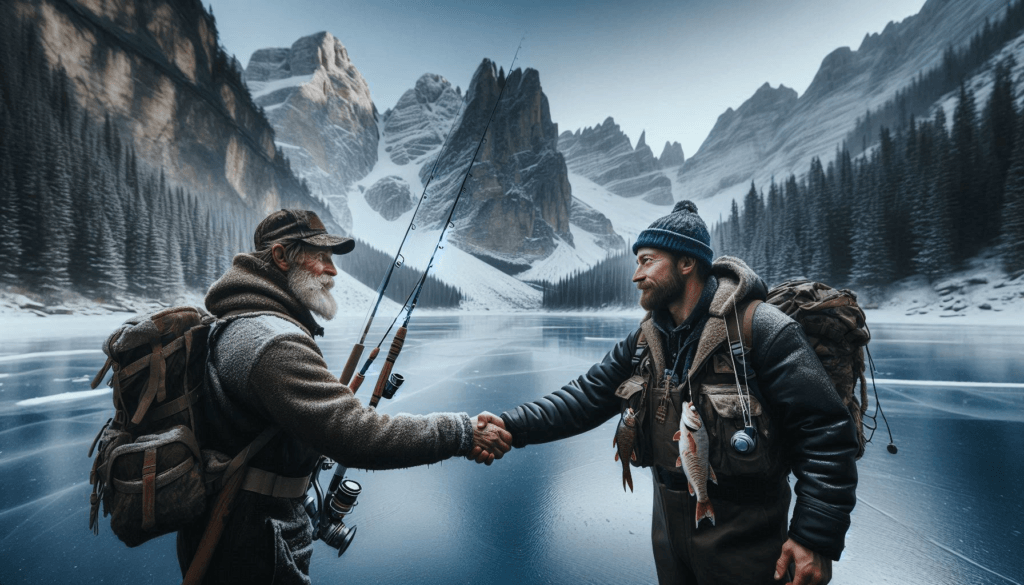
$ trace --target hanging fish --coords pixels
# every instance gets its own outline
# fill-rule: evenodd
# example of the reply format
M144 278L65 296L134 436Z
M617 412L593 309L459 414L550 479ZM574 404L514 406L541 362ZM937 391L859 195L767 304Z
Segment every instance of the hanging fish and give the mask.
M627 409L622 413L613 442L613 446L617 446L617 452L614 458L616 462L621 460L623 467L623 488L625 492L627 483L631 492L633 491L633 484L630 469L630 461L635 461L636 457L633 451L636 438L636 417L631 407Z
M704 518L710 518L712 525L715 525L714 509L707 493L707 482L709 478L717 484L717 479L708 459L709 449L708 434L696 409L690 402L684 402L680 428L673 437L673 441L678 441L680 455L675 465L682 468L687 478L689 493L697 497L696 512L696 526Z

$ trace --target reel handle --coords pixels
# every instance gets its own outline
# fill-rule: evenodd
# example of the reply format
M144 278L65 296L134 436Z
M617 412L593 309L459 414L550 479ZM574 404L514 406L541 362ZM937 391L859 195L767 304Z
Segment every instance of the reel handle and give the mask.
M384 388L391 373L394 363L402 349L407 331L406 327L402 326L396 332L391 346L388 355L379 375L370 404L371 407L376 407L382 395Z

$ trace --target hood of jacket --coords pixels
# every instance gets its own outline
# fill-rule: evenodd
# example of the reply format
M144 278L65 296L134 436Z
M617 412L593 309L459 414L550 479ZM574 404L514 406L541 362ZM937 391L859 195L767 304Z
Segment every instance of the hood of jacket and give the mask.
M230 312L272 312L285 315L296 321L311 335L323 335L323 328L317 323L312 314L290 291L287 274L249 254L242 253L235 256L230 269L210 287L205 298L205 306L212 314L221 317Z
M738 305L750 300L764 300L767 296L767 287L764 281L754 273L752 269L740 259L729 256L722 256L715 260L712 269L712 273L718 280L719 287L714 296L708 311L713 317L722 317L732 312Z
M765 300L767 296L767 287L763 280L748 266L740 259L728 256L722 256L715 260L711 271L718 281L718 286L709 308L709 318L703 330L693 362L688 375L693 376L706 359L710 356L719 345L727 340L727 329L724 317L728 315L732 320L736 307L753 300Z

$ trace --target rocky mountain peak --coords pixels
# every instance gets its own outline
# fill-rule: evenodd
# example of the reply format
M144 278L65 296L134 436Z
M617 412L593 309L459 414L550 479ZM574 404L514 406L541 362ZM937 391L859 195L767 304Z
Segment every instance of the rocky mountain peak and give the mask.
M402 165L420 160L424 156L434 152L441 146L462 103L461 91L457 88L453 89L449 81L440 75L428 73L421 76L413 88L404 92L392 110L388 110L382 118L383 139L391 160L397 164Z
M351 217L347 204L347 189L352 183L366 175L376 163L379 134L376 118L377 114L367 83L353 63L341 42L328 32L320 32L297 39L289 48L260 49L253 54L245 71L244 78L257 104L263 107L276 133L276 142L290 159L296 174L307 180L313 193L331 200L336 219L347 229L351 229Z
M633 149L629 139L611 116L598 125L573 132L566 131L559 136L558 147L565 157L566 163L573 172L584 176L614 193L623 197L641 197L650 202L658 204L668 204L673 202L670 179L660 172L659 164L646 142L645 131Z
M814 79L802 95L782 86L774 90L766 83L737 110L723 113L699 150L680 168L677 184L696 200L722 193L743 194L753 179L758 184L767 183L772 177L804 172L813 156L828 160L866 109L875 109L920 73L940 64L947 47L962 47L986 22L1005 13L1006 3L987 0L927 0L919 13L900 22L890 22L881 33L866 35L858 51L843 46L826 55Z
M330 73L346 74L352 66L347 50L340 41L329 32L324 31L303 37L294 42L290 48L273 48L261 49L254 52L245 71L247 83L266 82L297 76L310 75L321 68Z
M557 151L558 127L551 119L547 99L542 90L538 71L515 69L506 74L485 58L478 67L467 90L464 110L438 163L438 174L431 184L432 195L423 209L425 225L436 225L444 220L483 133L487 120L504 85L504 91L487 132L487 137L473 166L466 190L456 210L452 240L461 248L510 272L525 269L532 261L549 256L561 241L572 244L569 222L572 197L564 157ZM420 179L426 181L431 165L422 165Z
M685 158L681 144L678 142L671 142L666 141L664 148L658 160L661 167L664 168L681 165L685 162Z

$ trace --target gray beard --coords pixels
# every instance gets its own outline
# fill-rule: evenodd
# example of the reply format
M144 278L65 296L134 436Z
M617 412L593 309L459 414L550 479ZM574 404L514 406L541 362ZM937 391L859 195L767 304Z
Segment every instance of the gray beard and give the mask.
M337 303L330 291L334 285L334 279L327 273L317 277L300 266L296 266L288 271L288 279L289 289L302 305L312 312L327 320L333 319L337 312Z

